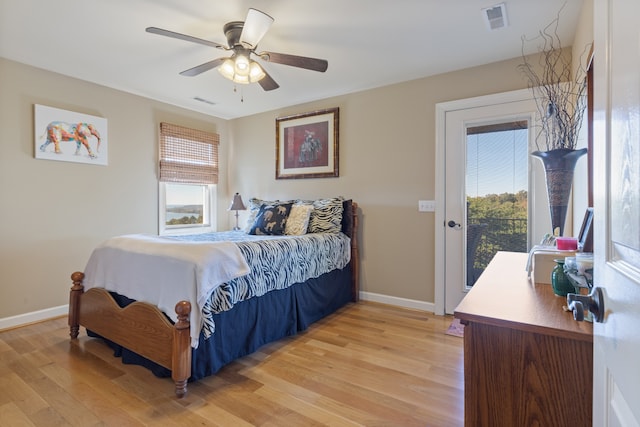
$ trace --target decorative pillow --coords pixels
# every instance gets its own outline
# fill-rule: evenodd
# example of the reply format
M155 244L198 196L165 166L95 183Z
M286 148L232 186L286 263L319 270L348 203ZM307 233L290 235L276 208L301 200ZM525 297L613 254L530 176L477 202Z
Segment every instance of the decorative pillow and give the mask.
M307 233L308 226L311 213L314 209L313 205L307 204L293 204L285 227L285 235L303 235Z
M249 232L249 234L258 235L283 235L286 226L287 218L291 209L292 203L280 203L269 205L266 204L261 206L254 223Z
M310 217L308 231L310 233L340 233L342 228L343 200L344 200L343 196L327 199L320 199L313 201L313 210Z
M245 228L245 232L249 233L255 222L255 220L261 207L264 205L277 205L283 203L293 203L293 200L287 201L281 201L277 200L273 201L262 200L257 198L250 198L248 203L249 215Z

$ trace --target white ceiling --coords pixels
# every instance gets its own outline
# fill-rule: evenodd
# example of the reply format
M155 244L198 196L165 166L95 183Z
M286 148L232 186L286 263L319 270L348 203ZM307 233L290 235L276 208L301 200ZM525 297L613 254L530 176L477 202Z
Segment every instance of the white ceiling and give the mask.
M521 56L521 36L533 37L560 14L559 33L564 46L571 46L583 0L505 0L509 27L489 32L481 9L499 4L501 0L118 0L0 0L0 56L30 65L225 119L241 117L288 106ZM154 26L225 44L222 28L227 21L244 20L250 6L273 16L275 21L260 43L259 50L328 59L328 71L322 73L270 63L261 64L280 85L279 89L265 93L258 84L236 86L213 69L196 77L179 76L179 72L230 53L206 46L146 33L145 27ZM196 101L195 96L216 103L211 105ZM529 52L536 50L536 43L528 43Z

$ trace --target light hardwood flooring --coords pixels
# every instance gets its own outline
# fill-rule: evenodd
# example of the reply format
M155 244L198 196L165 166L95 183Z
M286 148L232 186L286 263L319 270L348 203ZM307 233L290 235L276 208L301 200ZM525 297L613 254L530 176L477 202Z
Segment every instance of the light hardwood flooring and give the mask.
M189 384L188 393L182 400L174 397L172 379L155 377L142 367L123 364L101 340L88 338L83 328L77 342L69 339L66 317L0 332L0 426L250 426L458 426L463 424L463 339L444 334L453 318L368 302L360 302L348 306L316 323L303 333L266 345L255 353L229 364L214 376Z

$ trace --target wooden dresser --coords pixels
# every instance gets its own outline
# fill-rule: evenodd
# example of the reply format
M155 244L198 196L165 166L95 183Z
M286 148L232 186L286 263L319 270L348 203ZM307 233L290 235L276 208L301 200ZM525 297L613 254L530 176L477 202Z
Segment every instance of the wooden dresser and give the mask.
M561 306L566 305L566 298L554 295L551 285L529 283L525 269L528 253L499 252L494 258L473 287L456 309L454 315L465 325L464 336L465 426L509 426L567 426L576 427L592 425L592 393L593 329L591 323L575 321L571 312L564 312Z

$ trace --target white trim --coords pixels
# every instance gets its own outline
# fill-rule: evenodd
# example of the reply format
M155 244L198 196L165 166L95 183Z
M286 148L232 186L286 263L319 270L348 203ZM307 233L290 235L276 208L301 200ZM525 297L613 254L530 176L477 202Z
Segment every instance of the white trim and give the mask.
M28 325L34 323L51 319L67 315L69 307L67 304L60 306L0 319L0 331ZM429 302L420 301L361 291L359 294L360 300L382 303L406 308L415 309L428 312L434 312L434 304Z
M434 274L435 294L434 314L445 315L445 281L444 260L445 230L444 226L445 218L445 172L446 113L453 111L532 99L532 95L528 88L514 91L477 97L446 102L436 104L436 150L435 198L436 202L435 221L435 245L434 249L435 257L435 270Z
M61 305L63 306L54 307L46 309L14 316L3 318L0 319L0 331L17 327L24 326L34 323L47 320L58 317L63 316L68 314L69 305Z
M34 323L51 319L67 315L69 307L67 304L60 306L5 318L0 318L0 331L28 325ZM361 291L359 294L360 300L382 303L406 308L415 309L428 312L434 312L434 303L421 301Z
M361 300L382 303L407 308L420 310L434 313L434 305L433 303L396 297L380 294L365 292L358 293Z

